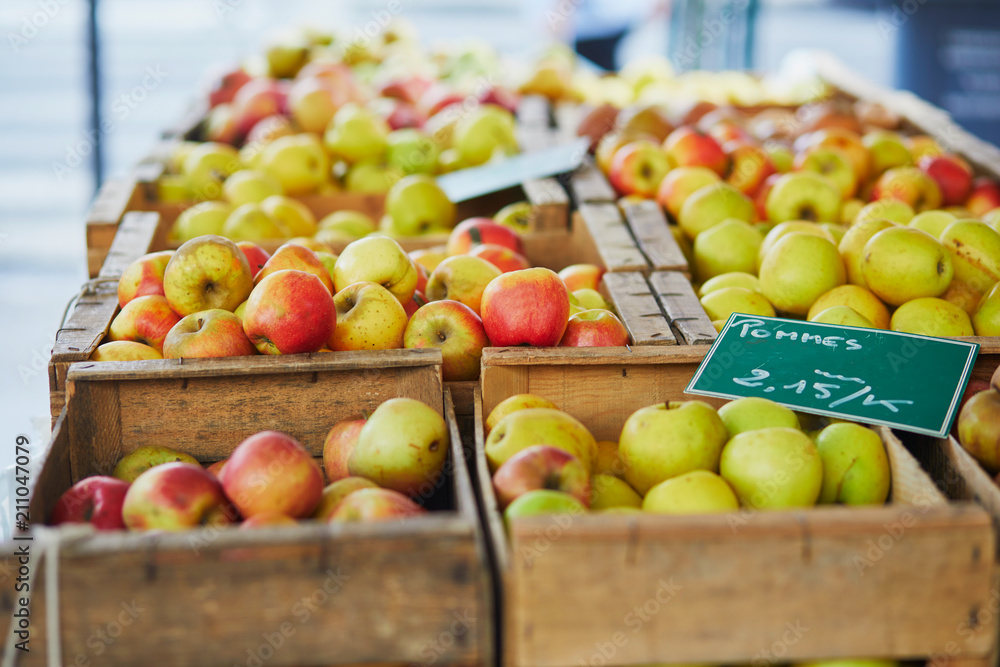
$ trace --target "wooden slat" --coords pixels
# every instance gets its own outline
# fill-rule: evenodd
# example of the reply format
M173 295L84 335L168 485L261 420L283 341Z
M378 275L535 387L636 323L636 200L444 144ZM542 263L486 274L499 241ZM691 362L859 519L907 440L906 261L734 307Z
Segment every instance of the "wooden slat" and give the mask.
M99 275L103 278L119 278L127 267L138 258L152 251L153 247L159 245L156 241L157 228L159 217L157 213L139 212L132 212L124 214Z
M648 279L662 308L675 330L679 333L680 339L689 345L709 345L716 339L717 333L699 301L688 278L683 273L673 272L653 272Z
M602 259L602 263L609 272L620 271L648 271L648 265L645 258L639 249L616 205L609 203L591 203L580 205L575 215L574 226L585 227Z
M677 271L690 276L691 272L686 259L670 229L667 220L658 204L650 199L639 202L629 202L622 205L625 217L640 248L654 271Z
M614 202L618 198L614 189L589 157L570 177L570 188L577 205L596 202Z
M677 340L672 331L669 323L661 311L656 298L653 294L643 274L634 272L619 272L604 274L603 285L605 290L629 332L633 345L677 345Z
M521 185L527 200L533 206L532 232L555 230L564 230L568 228L570 219L570 211L569 198L565 190L558 180L554 178L528 180Z

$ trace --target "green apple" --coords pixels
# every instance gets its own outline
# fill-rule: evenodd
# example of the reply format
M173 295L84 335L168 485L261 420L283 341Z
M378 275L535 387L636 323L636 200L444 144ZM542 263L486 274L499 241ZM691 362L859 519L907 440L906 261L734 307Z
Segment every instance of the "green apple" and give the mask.
M696 280L705 281L724 273L737 272L749 273L755 271L757 253L763 240L761 232L748 222L737 219L727 219L701 233L695 238L693 246Z
M787 221L776 225L767 232L758 250L755 270L758 271L764 258L779 240L788 234L798 232L814 235L837 242L827 229L816 223L805 221Z
M742 433L729 440L722 452L720 463L720 474L734 489L742 505L756 509L775 509L813 506L818 499L823 483L823 462L813 441L801 430L783 427L772 427Z
M442 416L427 404L413 398L394 398L381 403L364 423L348 462L350 475L367 478L380 486L405 494L427 496L439 482L448 455L450 440L447 424Z
M948 226L940 235L940 242L948 250L954 269L954 278L966 284L981 294L988 292L1000 279L1000 233L982 221L971 219L961 219Z
M743 287L755 291L760 291L759 280L755 274L744 272L729 272L729 273L718 275L704 282L701 286L698 293L701 298L716 290L728 287Z
M726 427L730 438L740 433L762 428L775 427L799 428L798 416L788 408L768 399L756 397L744 397L727 403L718 409L718 413Z
M598 309L612 311L613 309L598 291L588 288L581 288L571 293L571 296L575 297L579 304L582 310Z
M888 304L897 306L914 299L939 296L947 289L954 272L952 259L944 246L936 239L925 232L909 227L898 226L882 230L871 237L864 247L861 266L865 284L877 296Z
M402 178L403 174L399 169L380 159L366 159L359 161L350 167L345 176L345 190L349 192L376 194L385 194Z
M731 486L721 477L715 473L705 470L695 470L661 482L648 491L642 503L643 512L660 514L683 515L713 513L734 511L739 509L739 502Z
M833 239L834 243L839 244L848 229L845 226L837 223L818 223L818 226L828 232Z
M258 203L270 196L283 194L281 183L272 175L261 170L243 169L229 176L222 185L225 197L234 207L247 203Z
M546 398L530 393L512 395L496 405L487 417L485 424L485 431L486 435L506 416L520 410L531 408L546 408L558 410L557 406Z
M294 77L298 72L309 60L310 48L310 43L300 31L288 30L272 37L265 48L265 56L270 77L278 79L285 79Z
M238 207L230 213L225 222L222 231L222 235L235 241L257 241L269 239L284 239L292 236L291 231L280 222L268 215L260 204L250 203Z
M595 510L607 509L614 507L633 507L638 508L642 506L642 498L628 483L617 477L605 474L596 474L591 477L590 509Z
M172 238L184 242L196 237L206 235L222 235L225 223L233 208L227 203L219 201L205 201L194 205L184 210L175 220L171 233Z
M377 230L377 224L367 215L359 211L351 210L340 210L329 214L320 220L318 226L320 230L325 230L342 232L345 238L360 238Z
M854 224L873 219L886 220L902 225L908 224L915 216L915 210L907 203L896 199L888 198L878 200L865 205L858 213L854 220Z
M580 500L565 492L546 489L536 489L525 493L519 496L508 505L503 514L505 522L509 525L510 521L516 518L546 515L566 515L575 516L587 513L587 508Z
M490 160L495 154L510 155L517 153L518 145L515 133L515 121L512 113L500 106L489 104L482 104L460 118L456 124L452 136L452 145L459 153L463 162L470 167L480 165Z
M858 186L858 180L855 168L849 156L840 149L830 146L815 146L807 150L796 163L798 169L817 173L829 179L839 190L843 199L848 199L853 197Z
M391 131L387 138L387 159L388 164L403 174L424 173L433 174L436 168L440 150L439 146L426 132L413 128L405 128Z
M112 473L113 477L131 483L141 474L150 468L167 463L178 462L189 463L201 467L200 463L193 457L188 454L174 450L168 447L160 445L146 445L133 450L120 459Z
M908 301L899 306L893 314L890 323L890 330L930 336L945 337L970 336L975 335L973 324L968 314L961 307L940 298L924 297Z
M792 220L800 220L816 222L838 222L842 196L837 186L824 176L811 171L801 171L784 174L777 180L767 196L765 206L768 221L779 223Z
M890 314L884 303L867 288L856 285L847 284L835 288L824 294L814 302L807 315L807 319L812 320L814 316L834 306L846 306L851 308L876 327L888 329Z
M972 315L972 322L976 336L1000 336L1000 283L998 283L983 298Z
M850 306L842 305L828 307L807 318L811 322L831 324L864 328L877 328L870 320Z
M842 203L839 223L844 226L848 227L853 224L858 214L866 204L858 198L851 198Z
M909 165L913 163L912 154L906 145L902 136L898 133L886 130L874 130L863 135L862 142L869 152L872 176L877 176L891 168Z
M339 109L327 128L323 140L325 146L331 155L352 164L366 159L371 160L381 159L387 151L390 129L386 121L373 112L355 103L347 103Z
M689 239L694 239L702 232L728 219L736 219L751 223L756 220L756 210L752 200L734 187L723 182L702 186L686 198L679 212L679 225Z
M952 223L959 219L947 211L939 210L929 210L916 215L909 221L908 226L919 229L929 234L935 238L940 239L942 232Z
M330 180L330 161L320 141L309 132L296 135L279 137L267 145L261 154L259 162L260 168L273 176L280 182L285 194L292 196L296 196L314 193L324 184Z
M393 219L393 228L405 236L413 236L434 231L447 231L455 225L455 206L432 177L421 174L415 174L403 178L391 187L386 196L385 205L386 213Z
M223 195L222 184L229 176L243 168L237 149L230 145L214 142L205 142L189 151L183 161L182 173L187 179L188 185L194 195L195 199L202 200L220 199Z
M639 409L626 420L619 439L619 453L625 468L624 478L639 494L645 494L654 486L667 479L698 469L717 470L720 454L728 436L725 425L714 408L701 401L683 401L658 404Z
M890 485L890 467L884 445L876 432L866 427L852 423L837 423L825 427L816 438L816 445L823 464L824 477L819 503L840 503L848 505L882 505L888 496Z
M500 209L494 216L494 220L498 223L521 233L530 231L535 214L535 210L531 203L524 201L509 204Z
M338 257L334 272L334 280L335 292L339 292L354 283L365 281L376 283L386 288L402 303L408 302L414 294L418 280L418 275L415 265L396 240L383 236L369 236L352 242L346 246Z
M804 316L812 305L822 294L844 283L846 279L845 269L836 245L827 238L798 232L793 232L782 237L764 257L759 274L762 292L776 309L793 315Z
M596 455L596 441L584 425L568 414L551 408L533 408L515 410L499 420L490 431L485 444L485 451L491 470L494 471L516 453L534 445L544 444L557 447L578 457L588 470L593 470L593 461Z
M847 281L852 284L867 288L862 268L863 263L865 246L872 236L884 230L898 226L889 220L874 218L856 221L847 231L839 243L838 248L845 264Z
M323 490L320 502L313 514L313 518L322 521L328 520L342 500L355 491L366 488L378 488L377 484L366 478L349 476L337 480L326 486Z
M290 236L295 237L312 237L318 229L315 217L310 209L300 201L283 195L273 195L261 201L261 209L282 228L288 230Z
M762 293L745 288L733 286L714 290L702 298L700 302L706 313L711 320L726 320L733 312L755 315L774 317L775 311L771 304Z

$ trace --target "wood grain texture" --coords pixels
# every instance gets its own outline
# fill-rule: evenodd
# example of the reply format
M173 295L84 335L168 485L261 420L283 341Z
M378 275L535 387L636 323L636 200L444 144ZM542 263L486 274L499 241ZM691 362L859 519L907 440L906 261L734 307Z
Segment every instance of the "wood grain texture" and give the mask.
M586 203L580 205L574 220L574 226L585 226L601 258L603 266L609 271L648 271L649 266L616 205L611 203Z
M981 627L974 615L988 606L995 572L991 556L996 541L985 514L972 504L948 505L899 442L886 441L894 476L902 481L887 506L862 508L828 507L800 510L693 516L572 516L517 519L507 532L498 512L485 458L482 419L498 401L517 391L535 390L581 420L599 439L613 432L607 412L596 407L608 396L626 399L634 394L609 382L591 393L580 391L579 385L599 383L598 378L579 375L540 383L528 372L546 368L540 363L501 367L500 390L491 384L484 359L483 406L477 415L476 462L485 526L493 544L503 597L503 665L554 667L590 663L597 655L607 665L677 662L731 663L766 658L777 644L785 661L866 655L901 658L935 655L956 639L956 629L971 621L970 642L962 645L962 658L988 662L996 642L996 616L983 613Z
M603 278L603 288L614 305L622 321L628 330L633 345L676 345L677 341L653 294L643 274L636 272L607 272Z
M137 259L150 252L157 245L158 217L157 213L141 212L130 212L125 214L119 224L118 229L99 274L103 278L120 278L125 269Z
M617 200L617 194L599 169L590 158L587 158L581 166L570 177L570 190L578 206L584 203L613 202Z
M640 248L644 254L652 270L657 271L677 271L685 274L690 278L691 272L686 259L670 230L667 220L658 204L650 199L638 202L623 203L622 207L624 215Z
M570 213L569 198L565 190L556 178L545 178L526 181L522 185L527 201L532 205L533 213L530 231L564 230L568 228L570 221Z
M689 279L685 274L677 272L653 272L649 278L649 282L662 308L675 331L679 334L679 338L689 345L709 345L715 341L717 333L695 293Z

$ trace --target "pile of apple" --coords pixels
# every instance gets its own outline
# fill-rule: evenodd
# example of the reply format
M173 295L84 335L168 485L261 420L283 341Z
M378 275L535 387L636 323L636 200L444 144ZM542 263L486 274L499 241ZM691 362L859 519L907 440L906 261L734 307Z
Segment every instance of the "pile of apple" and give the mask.
M629 342L629 333L597 289L604 271L592 264L571 265L557 274L545 268L532 268L524 256L521 237L515 230L490 218L471 218L454 227L444 248L405 252L397 241L385 235L367 236L349 243L339 255L290 241L269 256L259 245L211 235L196 237L173 251L156 252L139 258L124 271L117 287L121 309L109 325L108 341L98 347L91 359L97 361L236 356L436 347L442 350L444 380L473 380L478 378L482 349L488 345L579 346L623 346Z
M676 127L660 109L649 106L621 112L597 109L581 124L580 131L596 140L595 158L621 196L655 198L676 224L671 228L690 260L706 312L718 328L732 312L796 318L938 336L1000 336L1000 184L988 178L975 179L969 164L925 135L906 136L887 128L900 122L882 109L845 113L834 107L808 122L786 109L767 109L752 116L736 109L705 107Z
M382 402L369 417L337 423L325 439L323 460L328 484L324 487L324 470L300 443L285 433L270 431L259 432L240 443L228 458L204 467L192 456L163 446L142 446L120 459L111 476L93 476L82 479L61 496L48 519L51 524L92 523L99 530L131 529L177 531L204 525L219 526L238 523L241 528L293 524L304 519L331 523L386 520L424 514L423 503L441 486L451 438L444 419L434 409L415 399L397 398Z
M625 422L618 442L596 441L585 426L542 396L523 394L512 396L496 406L487 419L485 449L497 500L506 518L556 513L578 514L585 512L688 514L809 507L817 504L878 505L887 501L891 478L888 458L879 434L862 425L833 419L823 427L822 422L760 397L733 400L717 410L702 401L667 402L636 410Z
M979 381L970 381L954 430L960 443L991 475L996 475L995 480L1000 486L1000 366L991 377L991 383Z

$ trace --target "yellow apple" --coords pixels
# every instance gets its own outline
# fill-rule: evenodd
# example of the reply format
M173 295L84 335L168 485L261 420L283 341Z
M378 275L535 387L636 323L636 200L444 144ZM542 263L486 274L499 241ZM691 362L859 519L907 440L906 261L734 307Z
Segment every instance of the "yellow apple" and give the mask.
M816 438L816 446L823 463L824 477L819 503L840 503L848 505L879 505L884 503L888 495L890 484L890 467L885 448L878 434L869 428L853 423L835 423L824 428Z
M606 440L597 442L597 451L594 463L593 473L622 477L624 470L624 466L620 459L619 452L618 443L614 441Z
M983 298L977 307L972 317L972 322L976 336L1000 336L1000 283L997 283Z
M261 208L271 219L276 221L280 226L288 230L292 236L313 236L317 230L317 224L315 218L310 209L300 201L281 195L273 195L268 197L261 202Z
M894 331L941 337L956 336L975 336L972 323L967 313L958 306L939 298L925 297L908 301L899 306L891 318L890 328Z
M779 240L788 234L798 232L817 236L828 239L832 242L838 243L828 230L816 223L805 221L788 221L776 225L765 236L758 250L756 258L756 269L759 270L764 258Z
M799 232L794 232L783 236L767 254L762 262L759 275L763 294L777 310L796 315L805 315L814 302L823 294L837 286L844 284L846 278L844 265L835 244L830 239Z
M232 208L228 203L220 201L204 201L196 204L182 211L175 221L171 233L172 238L184 242L203 235L221 235L227 219L232 212Z
M879 232L897 225L887 219L872 218L857 221L848 229L838 245L838 249L844 261L848 283L867 288L862 269L865 246L870 238Z
M371 236L354 241L346 246L338 257L334 272L334 285L337 292L356 282L367 281L374 282L386 288L402 303L408 302L415 292L418 279L417 271L415 265L396 240L383 236Z
M858 213L854 220L854 224L873 219L887 220L902 225L908 224L915 217L915 212L911 206L905 202L894 199L880 199L864 206Z
M726 427L730 438L742 432L771 427L780 427L799 428L799 420L795 413L788 408L768 399L756 397L745 397L728 402L718 409L718 413Z
M664 481L650 489L643 500L642 507L644 512L660 514L682 515L727 512L739 510L739 502L731 486L721 476L706 470L696 470Z
M823 464L814 442L801 430L782 427L773 427L744 432L730 439L723 450L720 461L720 474L733 488L742 505L756 509L777 509L813 506L818 499L823 483Z
M405 311L396 297L381 285L371 282L355 282L337 292L333 299L337 314L336 326L326 346L335 351L352 350L403 349L403 339L408 319Z
M751 272L755 270L757 253L763 240L761 233L752 225L744 220L728 219L703 231L695 238L693 246L696 280L705 281L719 275L731 272Z
M946 290L953 277L953 264L948 252L942 244L925 232L909 227L900 226L883 230L872 236L864 246L862 264L862 274L867 287L877 296L888 304L897 306L914 299L939 296Z
M485 452L492 472L516 453L532 446L541 444L553 446L575 455L584 465L586 469L592 470L593 460L596 455L596 442L585 426L567 413L548 408L525 408L511 413L500 419L490 431L485 444Z
M1000 234L986 223L971 219L963 219L950 224L940 235L940 241L948 251L954 267L954 278L964 283L981 294L988 292L1000 279Z
M531 408L545 408L558 410L558 407L551 401L543 397L532 394L525 393L511 396L497 404L488 416L485 423L486 435L494 428L499 421L508 415L519 410Z
M699 296L703 297L715 290L721 289L725 287L743 287L755 291L760 291L759 280L755 274L744 272L728 272L714 277L704 282L701 286L698 292Z
M234 173L227 178L222 186L225 197L234 207L249 203L258 203L270 196L284 194L281 184L273 175L260 170L244 169Z
M952 223L959 219L947 211L939 210L928 210L916 215L909 221L908 226L916 228L929 234L935 238L940 239L942 232Z
M700 302L706 313L711 320L727 320L733 312L774 317L775 312L771 304L763 294L741 287L726 287L721 289L714 290L702 298Z
M876 328L874 324L867 318L849 306L841 305L829 307L812 315L808 320L812 322L864 328ZM887 326L878 328L889 328Z
M259 161L260 168L274 176L279 181L286 195L295 196L313 193L324 183L330 180L330 160L322 145L316 136L308 133L280 137L268 144L261 154Z
M638 508L642 506L642 497L623 480L617 477L605 474L594 474L591 478L590 510L597 510L606 509L614 507L633 507Z
M835 306L848 306L861 315L873 325L878 328L885 329L889 327L890 315L884 303L867 288L851 284L847 284L835 288L825 293L815 301L806 316L812 322L814 317L823 311Z

